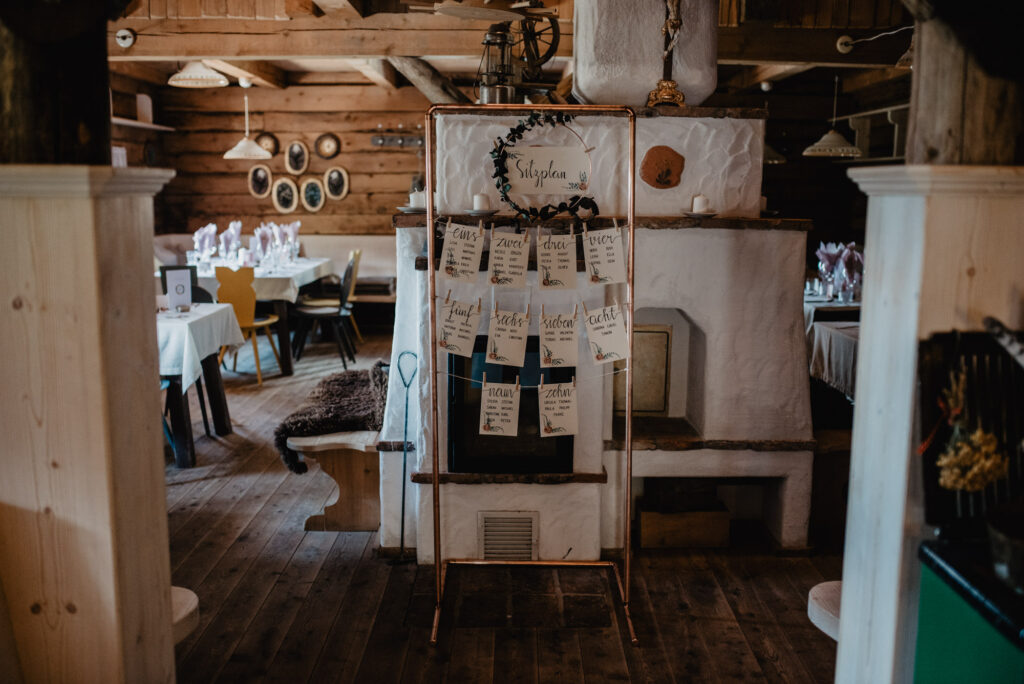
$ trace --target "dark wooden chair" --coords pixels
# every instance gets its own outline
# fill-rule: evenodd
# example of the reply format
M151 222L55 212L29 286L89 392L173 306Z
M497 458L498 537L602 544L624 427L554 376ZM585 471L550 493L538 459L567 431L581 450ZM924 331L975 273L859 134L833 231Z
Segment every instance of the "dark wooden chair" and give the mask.
M342 278L339 298L329 306L300 305L295 308L294 315L297 322L295 336L296 344L293 345L295 360L300 359L309 333L314 323L318 323L323 330L329 328L334 334L343 368L347 369L346 356L354 363L356 350L349 332L355 332L351 327L351 310L347 305L347 300L351 287L354 270L354 259L350 259Z

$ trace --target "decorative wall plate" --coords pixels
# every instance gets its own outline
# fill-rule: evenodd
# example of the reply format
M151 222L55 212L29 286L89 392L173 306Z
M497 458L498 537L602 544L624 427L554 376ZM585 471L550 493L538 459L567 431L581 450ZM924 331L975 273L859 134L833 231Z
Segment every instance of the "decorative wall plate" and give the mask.
M255 142L272 155L276 155L279 150L279 143L277 138L272 133L266 132L260 132L255 138Z
M275 207L279 213L290 213L294 211L299 203L299 196L298 189L294 181L290 178L286 177L282 177L274 181L271 194L272 200Z
M249 192L253 197L261 199L269 196L272 188L273 179L272 174L268 166L261 164L257 164L250 168L247 177L247 184Z
M299 193L302 204L309 212L317 212L323 208L326 198L323 184L319 178L315 177L310 177L302 180Z
M333 200L340 200L346 197L349 192L350 186L350 182L349 175L346 169L342 167L331 167L324 173L323 182L326 197Z
M314 144L314 148L319 157L326 159L330 159L336 156L340 151L340 141L338 137L332 133L325 133L318 137Z
M309 150L305 143L299 140L295 140L289 143L285 151L285 170L294 175L300 175L307 169L309 162Z

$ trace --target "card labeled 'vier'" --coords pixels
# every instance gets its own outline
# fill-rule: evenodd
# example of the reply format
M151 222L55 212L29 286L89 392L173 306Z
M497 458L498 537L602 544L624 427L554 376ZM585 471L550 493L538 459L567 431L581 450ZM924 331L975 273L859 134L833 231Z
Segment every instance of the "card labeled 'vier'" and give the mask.
M626 281L626 270L623 255L622 235L619 228L583 231L583 247L589 280L593 284L612 284Z
M537 258L539 289L572 289L576 287L576 237L572 235L554 235L542 236L538 228Z
M628 352L628 342L622 312L617 303L603 308L586 311L585 316L588 340L593 361L598 364L608 363L620 359L625 359Z
M476 283L479 270L484 240L482 223L478 228L450 224L446 227L441 257L443 274L450 280L472 284Z
M489 282L496 287L515 288L525 288L529 249L529 234L497 233L492 228L489 261Z
M481 316L481 310L479 302L462 302L455 300L446 300L441 307L438 336L438 346L447 352L465 357L472 357L473 348Z
M551 437L577 434L578 428L578 414L576 388L574 383L543 385L538 388L540 419L540 437Z
M481 393L481 407L479 425L479 434L486 435L513 437L517 436L519 415L520 397L520 389L517 384L505 383L489 383L485 381Z

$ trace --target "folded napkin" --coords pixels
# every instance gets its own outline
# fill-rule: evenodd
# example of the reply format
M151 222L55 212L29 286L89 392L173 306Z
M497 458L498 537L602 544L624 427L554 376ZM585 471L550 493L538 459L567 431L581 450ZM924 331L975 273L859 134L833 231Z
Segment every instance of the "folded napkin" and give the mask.
M240 247L240 235L242 226L241 221L236 220L229 223L229 228L219 235L221 254L225 255L235 250Z
M285 240L289 243L293 243L297 241L298 237L298 233L301 226L301 221L295 221L280 227L284 235Z
M196 231L193 236L194 245L196 250L203 254L211 252L215 249L216 243L216 235L217 227L215 223L210 223Z
M273 222L271 222L270 226L273 234L274 244L278 246L284 244L284 238L283 227Z
M270 247L273 240L273 233L270 227L265 224L262 224L254 230L254 235L258 240L261 254L266 254Z

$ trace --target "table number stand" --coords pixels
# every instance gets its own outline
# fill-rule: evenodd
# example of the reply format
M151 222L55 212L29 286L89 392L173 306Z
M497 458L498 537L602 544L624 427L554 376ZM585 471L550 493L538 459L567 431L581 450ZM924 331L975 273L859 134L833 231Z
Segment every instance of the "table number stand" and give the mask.
M538 112L623 117L628 120L628 137L627 229L629 240L626 287L628 311L626 325L628 352L626 362L625 455L622 507L623 541L622 571L614 560L604 561L452 559L442 559L438 423L437 308L435 224L437 217L433 201L428 201L426 219L428 230L428 304L430 335L430 352L429 357L432 440L433 545L435 569L435 609L430 637L431 645L437 643L447 571L450 565L472 565L600 567L611 570L614 574L631 643L638 645L630 610L631 548L632 411L633 403L633 376L632 372L634 303L633 295L635 239L636 114L631 108L623 106L581 105L546 106L522 105L434 105L425 114L425 135L426 197L434 198L435 182L434 174L435 116L449 114L472 114L492 116Z

